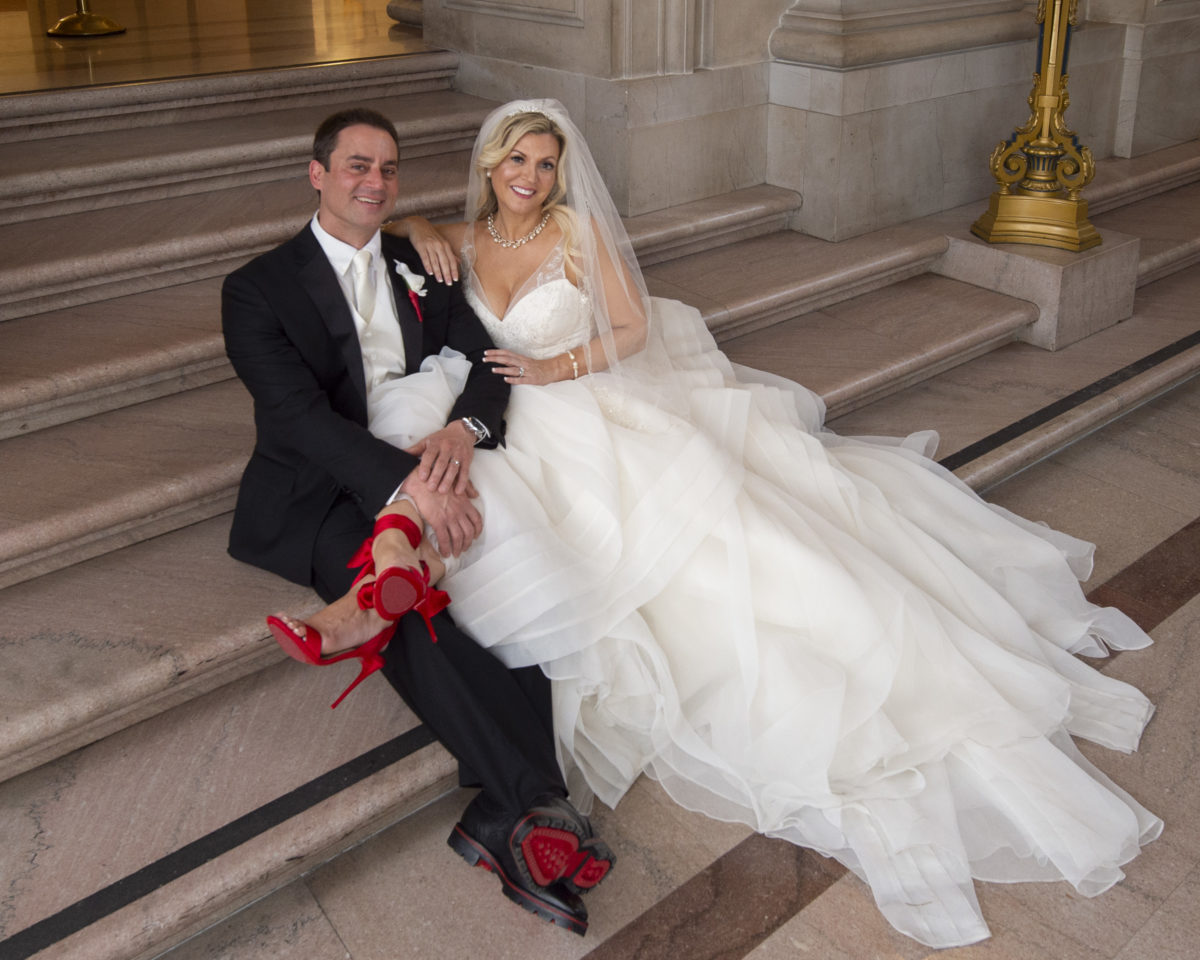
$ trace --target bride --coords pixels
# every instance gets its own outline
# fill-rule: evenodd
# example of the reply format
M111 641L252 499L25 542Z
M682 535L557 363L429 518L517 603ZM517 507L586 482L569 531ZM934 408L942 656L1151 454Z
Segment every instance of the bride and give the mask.
M478 452L470 468L486 520L480 537L442 579L457 623L511 667L538 663L552 680L559 756L573 799L615 805L642 772L683 805L834 856L870 885L880 910L897 929L931 947L962 945L988 937L972 881L1068 880L1084 895L1096 895L1123 878L1120 867L1160 832L1161 823L1079 754L1072 735L1125 751L1133 750L1153 708L1137 689L1093 670L1073 656L1146 646L1150 639L1122 613L1088 604L1077 582L1089 572L1092 546L988 505L929 457L937 438L929 432L894 441L841 438L823 429L821 399L795 383L732 364L717 348L696 309L648 296L627 236L581 136L557 101L518 101L489 115L475 145L468 192L470 222L433 228L419 219L402 222L434 273L448 281L460 264L467 297L498 346L486 357L512 385L505 449ZM403 433L406 415L400 404L372 411L373 433ZM449 242L459 262L440 255L435 229ZM444 357L439 374L453 386L454 357Z

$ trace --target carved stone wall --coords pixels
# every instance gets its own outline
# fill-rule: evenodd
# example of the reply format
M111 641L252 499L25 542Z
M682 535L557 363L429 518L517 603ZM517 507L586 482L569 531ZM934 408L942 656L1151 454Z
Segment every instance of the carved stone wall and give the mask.
M818 237L840 239L982 199L994 188L986 164L993 147L1027 118L1026 101L1036 64L1033 0L423 0L428 42L462 52L459 89L487 97L553 96L563 101L584 131L623 213L635 215L765 181L795 189L805 198L796 226ZM1070 107L1066 120L1098 157L1134 155L1200 136L1200 0L1081 0L1085 22L1075 31L1070 56Z
M425 0L426 38L431 44L450 47L464 54L457 83L461 90L496 99L546 95L562 101L586 135L621 211L634 215L766 181L768 38L788 0L585 0Z
M1126 34L1121 61L1121 83L1114 150L1117 156L1131 157L1200 137L1200 0L1090 0L1086 7L1089 19L1123 25Z
M803 6L807 49L838 64L775 61L771 64L768 151L768 182L798 190L805 200L795 224L802 231L834 241L985 198L995 187L986 165L993 147L1028 118L1027 100L1036 66L1036 23L1031 8L999 13L992 4L966 3L940 7L943 20L931 19L933 8L907 6L893 15L894 0L802 0L787 13L771 42L776 53L795 40L795 12ZM1075 32L1070 53L1071 105L1066 119L1098 158L1112 155L1114 149L1123 29L1113 24L1088 24ZM828 14L825 47L813 41L811 12L825 2L838 9L841 20ZM968 36L981 43L964 47Z

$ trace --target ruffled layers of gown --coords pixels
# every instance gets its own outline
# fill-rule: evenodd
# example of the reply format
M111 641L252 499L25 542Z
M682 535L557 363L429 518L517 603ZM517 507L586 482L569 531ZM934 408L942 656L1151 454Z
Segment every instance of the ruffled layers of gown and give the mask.
M601 373L547 386L513 387L505 449L478 452L471 472L484 504L485 530L446 581L456 622L512 666L539 663L552 679L560 756L574 797L615 805L641 772L654 777L683 806L833 855L870 884L880 909L897 929L933 947L970 943L988 936L971 880L1066 880L1089 896L1122 878L1121 868L1162 824L1078 754L1072 734L1127 752L1134 748L1153 707L1137 689L1097 672L1071 655L1145 646L1150 639L1122 613L1088 604L1077 582L1090 571L1091 546L988 505L926 455L937 438L925 433L900 441L841 438L821 429L821 400L796 384L732 365L717 349L696 310L656 298L652 317L672 362L631 384ZM587 339L588 299L559 273L523 295L501 321L471 289L472 302L498 345L532 356L552 356Z

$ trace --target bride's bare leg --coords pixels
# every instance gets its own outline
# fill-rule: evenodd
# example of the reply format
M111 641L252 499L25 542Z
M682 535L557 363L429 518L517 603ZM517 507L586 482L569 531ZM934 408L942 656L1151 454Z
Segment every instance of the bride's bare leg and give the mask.
M322 637L322 656L329 656L361 645L382 631L390 623L381 617L373 609L361 610L355 597L359 587L355 586L351 591L305 621L298 620L282 613L276 615L301 636L306 635L308 626L315 628Z
M427 538L420 543L417 551L419 560L424 562L429 570L431 585L438 583L445 574L446 568L445 563Z
M410 567L419 570L418 549L413 547L405 531L397 529L388 529L375 534L372 551L376 572L380 572L390 567ZM399 500L382 509L376 516L377 521L388 515L404 516L414 523L418 531L423 531L424 522L414 504L408 500Z
M436 584L445 573L445 565L440 556L424 535L415 550L402 530L390 529L376 535L372 551L376 572L381 571L391 566L411 567L420 570L420 560L428 565L430 572L430 584ZM388 514L404 516L413 521L419 530L424 531L424 522L413 503L404 499L388 506L377 514L376 520Z

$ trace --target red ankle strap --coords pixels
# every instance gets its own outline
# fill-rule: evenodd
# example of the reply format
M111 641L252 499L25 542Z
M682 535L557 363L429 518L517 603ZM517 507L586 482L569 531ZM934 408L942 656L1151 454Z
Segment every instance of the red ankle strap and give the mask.
M377 536L382 532L392 529L398 529L405 533L412 547L416 549L422 540L422 531L411 519L406 516L398 514L387 514L382 517L378 518L374 527L373 536Z

